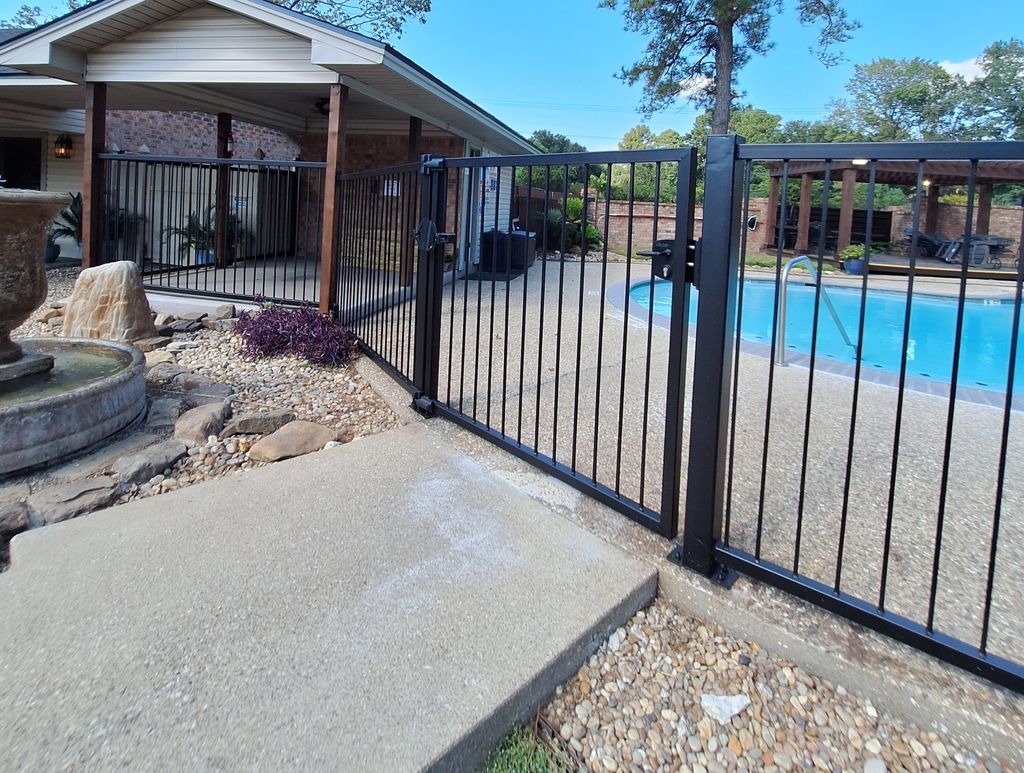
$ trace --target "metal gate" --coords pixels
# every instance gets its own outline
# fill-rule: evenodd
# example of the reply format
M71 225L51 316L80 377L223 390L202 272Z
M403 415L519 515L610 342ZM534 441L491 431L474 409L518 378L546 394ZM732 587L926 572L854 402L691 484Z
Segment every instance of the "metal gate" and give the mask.
M409 386L421 411L447 417L669 538L677 533L684 426L684 400L692 271L696 151L689 149L502 157L426 158L419 164L341 177L343 212L339 280L339 319L356 330L371 353Z
M733 570L745 573L1015 690L1024 692L1024 669L1016 656L1024 642L1024 427L1019 426L1024 402L1015 394L1024 266L1020 245L987 230L994 184L1024 181L1024 143L751 145L724 135L708 140L700 239L694 241L697 155L694 149L508 157L426 158L419 164L343 177L338 312L376 358L409 387L418 410L448 418L678 543L670 556L684 566L727 583ZM967 192L960 239L948 239L939 258L925 257L922 246L936 240L938 185L959 185ZM888 213L905 224L907 243L875 245L876 196L908 196L909 208ZM832 269L844 258L903 275L886 293ZM970 354L1003 352L1003 360L979 375ZM1001 279L1004 292L994 300L988 283ZM997 315L973 322L982 305ZM926 324L914 309L929 308Z

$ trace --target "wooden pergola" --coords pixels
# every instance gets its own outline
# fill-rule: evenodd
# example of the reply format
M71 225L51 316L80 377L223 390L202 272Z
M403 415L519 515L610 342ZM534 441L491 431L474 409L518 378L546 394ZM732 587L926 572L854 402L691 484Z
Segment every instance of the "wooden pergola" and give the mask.
M917 186L919 182L927 190L923 229L927 233L934 233L937 227L940 186L965 186L971 178L971 161L877 161L873 165L875 183L905 186ZM835 252L840 252L851 243L855 184L870 182L872 165L866 158L827 163L829 181L841 181L840 212ZM990 226L993 186L998 183L1024 183L1024 161L990 161L978 163L973 177L977 192L977 234L986 234ZM826 179L826 162L822 160L789 161L785 170L790 180L800 179L800 191L795 249L799 252L808 250L812 209L811 202L812 182ZM770 186L766 223L768 236L774 236L779 209L780 192L785 164L781 160L765 163L770 173Z

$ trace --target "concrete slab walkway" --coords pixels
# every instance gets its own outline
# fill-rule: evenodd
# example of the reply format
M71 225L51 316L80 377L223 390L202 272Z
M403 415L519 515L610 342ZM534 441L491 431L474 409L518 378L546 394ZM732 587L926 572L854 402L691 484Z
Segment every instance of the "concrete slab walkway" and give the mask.
M4 767L15 769L312 769L357 770L473 769L514 720L523 718L575 670L604 637L654 596L657 578L653 569L550 511L420 427L411 426L317 454L137 502L21 535L12 542L12 568L0 577L0 738Z

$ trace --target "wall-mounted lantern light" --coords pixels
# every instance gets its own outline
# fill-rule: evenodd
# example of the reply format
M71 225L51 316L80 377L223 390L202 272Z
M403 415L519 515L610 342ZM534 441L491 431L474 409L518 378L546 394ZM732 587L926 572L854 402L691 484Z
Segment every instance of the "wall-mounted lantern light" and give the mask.
M61 134L54 143L54 157L57 159L69 159L73 157L73 139L67 134Z
M235 146L235 140L233 134L229 132L227 137L225 150L227 150L225 154L227 158L233 158Z

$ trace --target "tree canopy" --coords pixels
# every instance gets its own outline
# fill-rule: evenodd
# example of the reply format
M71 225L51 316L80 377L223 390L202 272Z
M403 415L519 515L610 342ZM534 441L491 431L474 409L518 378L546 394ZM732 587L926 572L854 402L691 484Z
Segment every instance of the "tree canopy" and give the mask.
M426 15L431 9L431 0L269 0L276 4L315 18L343 27L385 39L400 36L405 23L411 19L424 23ZM22 5L10 19L0 21L0 27L31 28L47 21L60 14L45 13L41 7L33 5ZM82 0L67 0L62 13L73 11L85 4Z
M783 12L783 0L601 0L600 6L613 9L621 7L624 13L626 29L649 37L644 56L630 67L623 68L619 77L630 85L643 84L641 111L647 116L670 106L682 95L700 107L712 109L711 130L720 135L728 130L730 112L736 97L736 75L756 55L765 55L774 45L769 35L772 19ZM838 0L795 0L801 25L817 27L818 37L812 52L827 66L840 61L834 47L846 41L860 25L850 18Z
M1007 41L998 41L986 48L979 60L983 75L970 84L970 105L975 111L978 134L984 138L1024 140L1024 45L1020 40L1012 38Z
M565 135L546 130L537 130L529 138L530 142L544 153L577 153L586 152L586 147L572 140Z

